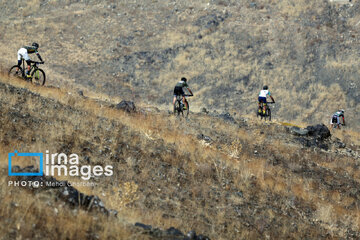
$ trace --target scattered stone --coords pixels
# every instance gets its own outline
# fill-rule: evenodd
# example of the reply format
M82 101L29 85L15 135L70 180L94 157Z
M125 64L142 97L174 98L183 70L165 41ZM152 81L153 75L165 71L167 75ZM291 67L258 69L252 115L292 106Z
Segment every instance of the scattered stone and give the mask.
M339 140L341 139L336 138L336 140L334 144L336 148L345 148L346 146L347 145Z
M135 102L130 101L126 101L124 100L122 101L114 107L116 108L116 109L125 111L129 113L136 112L136 107L134 103Z
M202 113L208 114L209 112L204 106L201 110Z
M218 115L218 117L224 119L226 121L233 122L231 123L236 123L235 119L231 116L231 114L227 112L228 113L223 113Z
M318 124L314 126L310 126L306 127L307 132L308 130L308 135L311 136L315 137L315 138L323 140L329 138L331 135L330 130L323 124Z
M135 226L140 227L146 230L151 230L152 228L152 226L151 225L147 225L142 223L137 222L136 221Z
M202 134L198 134L197 137L199 140L203 140L207 143L209 143L213 141L210 137Z
M295 135L302 136L306 136L309 132L309 130L297 127L292 127L291 129L290 127L290 132Z
M144 234L148 234L154 237L161 238L161 239L182 240L209 240L211 239L206 236L202 235L197 235L195 231L193 230L189 231L186 235L184 234L179 230L173 227L171 227L165 230L160 230L162 229L152 227L152 226L137 222L135 225L136 226L141 228L144 229L143 235Z
M81 90L79 91L78 92L79 96L85 97L84 96L84 94L82 90Z

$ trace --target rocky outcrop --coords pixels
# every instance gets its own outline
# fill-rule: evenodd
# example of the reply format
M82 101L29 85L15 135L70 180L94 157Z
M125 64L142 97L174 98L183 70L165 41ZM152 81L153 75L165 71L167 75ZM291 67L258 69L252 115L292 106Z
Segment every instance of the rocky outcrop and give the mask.
M124 100L122 101L115 106L116 109L125 111L126 112L131 113L136 112L136 108L135 103L131 101L126 101Z
M306 147L318 147L327 150L329 149L328 142L325 141L331 137L331 135L330 130L323 124L319 124L312 126L308 126L305 128L293 127L289 128L290 133L297 136L295 139Z
M180 240L210 240L210 238L201 234L197 235L195 231L189 231L186 235L179 230L173 227L167 228L169 229L164 230L157 228L152 227L152 226L137 222L136 224L134 225L143 229L143 234L150 235L155 238L163 239Z

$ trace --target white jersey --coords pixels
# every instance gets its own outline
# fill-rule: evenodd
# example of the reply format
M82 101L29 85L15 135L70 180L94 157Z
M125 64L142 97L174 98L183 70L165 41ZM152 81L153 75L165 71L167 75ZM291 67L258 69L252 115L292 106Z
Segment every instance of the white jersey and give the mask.
M261 90L259 94L259 97L265 97L265 99L268 94L270 97L270 92L267 90Z

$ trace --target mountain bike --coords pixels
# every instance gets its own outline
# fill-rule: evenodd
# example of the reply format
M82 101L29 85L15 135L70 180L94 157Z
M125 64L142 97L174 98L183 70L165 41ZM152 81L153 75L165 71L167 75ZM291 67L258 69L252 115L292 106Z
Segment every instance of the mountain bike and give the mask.
M187 109L184 109L185 105L182 100L182 96L177 95L176 98L176 100L174 106L174 115L176 116L180 116L180 113L183 117L187 118L189 114L189 102ZM190 97L194 95L192 95L183 95L186 97Z
M339 129L344 128L342 127L346 125L341 121L341 118L337 119L339 118L333 116L331 121L330 128L331 129ZM341 122L336 122L339 120Z
M44 71L37 66L40 64L44 64L44 62L37 62L33 61L31 62L30 75L32 77L27 77L25 71L25 62L23 58L22 60L22 67L18 65L15 65L11 67L8 73L9 76L21 78L27 81L31 81L33 84L42 86L45 84L46 76Z
M265 115L263 112L264 103L262 101L261 103L257 110L257 116L262 118L260 119L262 120L263 118L266 122L267 117L270 122L271 120L271 110L269 106L269 104L273 104L276 102L267 102L265 105Z

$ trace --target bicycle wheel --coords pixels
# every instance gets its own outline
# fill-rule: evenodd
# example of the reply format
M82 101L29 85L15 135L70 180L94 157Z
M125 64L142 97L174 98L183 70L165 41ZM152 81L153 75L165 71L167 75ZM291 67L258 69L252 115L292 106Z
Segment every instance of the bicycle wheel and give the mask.
M180 102L178 101L176 101L174 105L174 114L175 116L179 116L180 112Z
M188 102L188 106L186 110L183 109L182 112L183 110L183 114L185 118L187 118L189 114L189 104Z
M11 77L23 78L24 77L24 73L22 68L20 66L16 65L15 65L11 67L8 73L8 76ZM17 68L19 68L18 70L17 72Z
M31 74L31 80L33 84L43 86L45 83L46 77L45 72L41 69L38 68L34 70Z
M257 117L261 117L261 110L262 112L261 107L258 107L256 111L256 115Z
M271 120L271 110L268 106L267 108L267 115L270 122Z
M264 117L265 119L266 121L266 114L263 113L264 104L262 102L261 104L261 113L260 111L261 121Z

